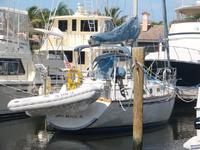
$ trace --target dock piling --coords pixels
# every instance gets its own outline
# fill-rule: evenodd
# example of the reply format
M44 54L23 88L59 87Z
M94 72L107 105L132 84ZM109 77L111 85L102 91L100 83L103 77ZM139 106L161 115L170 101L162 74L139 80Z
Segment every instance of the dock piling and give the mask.
M136 150L142 150L142 146L143 130L143 90L144 78L144 74L142 66L140 66L144 64L144 48L140 47L138 47L133 49L132 58L135 63L134 72L134 90L133 111L133 149Z

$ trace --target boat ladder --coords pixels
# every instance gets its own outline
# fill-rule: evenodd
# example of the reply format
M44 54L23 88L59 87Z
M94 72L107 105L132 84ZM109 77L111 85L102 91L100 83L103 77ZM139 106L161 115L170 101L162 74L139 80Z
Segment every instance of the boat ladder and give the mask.
M95 20L88 20L88 23L90 31L96 31L95 22Z
M91 14L94 10L94 6L92 0L84 0L84 6L86 10L88 13L89 14ZM96 31L95 22L95 20L93 19L89 20L88 19L88 24L90 32L91 31Z

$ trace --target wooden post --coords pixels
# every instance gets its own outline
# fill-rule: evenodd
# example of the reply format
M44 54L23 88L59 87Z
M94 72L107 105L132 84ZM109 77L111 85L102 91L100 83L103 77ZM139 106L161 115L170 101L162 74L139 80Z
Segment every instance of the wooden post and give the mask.
M133 149L136 150L142 150L142 145L143 127L143 90L144 78L144 74L142 66L140 66L144 64L144 48L140 47L138 47L133 49L132 58L135 63L134 74L134 90L133 111Z
M43 80L44 80L44 88L43 86L44 90L44 95L47 95L47 76L45 76Z

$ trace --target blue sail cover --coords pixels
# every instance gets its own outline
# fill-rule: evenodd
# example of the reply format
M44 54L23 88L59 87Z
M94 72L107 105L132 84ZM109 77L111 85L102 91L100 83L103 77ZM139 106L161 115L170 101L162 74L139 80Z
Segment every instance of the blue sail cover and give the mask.
M135 41L139 35L140 31L138 20L137 16L132 18L131 17L128 21L117 27L113 30L109 32L95 34L90 37L89 44L92 45L99 45L103 43L117 43L124 42Z

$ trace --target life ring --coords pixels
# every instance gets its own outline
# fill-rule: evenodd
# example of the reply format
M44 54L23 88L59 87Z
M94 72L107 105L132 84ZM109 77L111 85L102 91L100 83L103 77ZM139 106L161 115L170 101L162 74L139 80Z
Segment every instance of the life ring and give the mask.
M82 75L80 70L76 69L73 68L73 69L68 70L67 73L66 79L67 85L67 89L70 90L76 89L79 85L80 87L80 85L82 81Z

